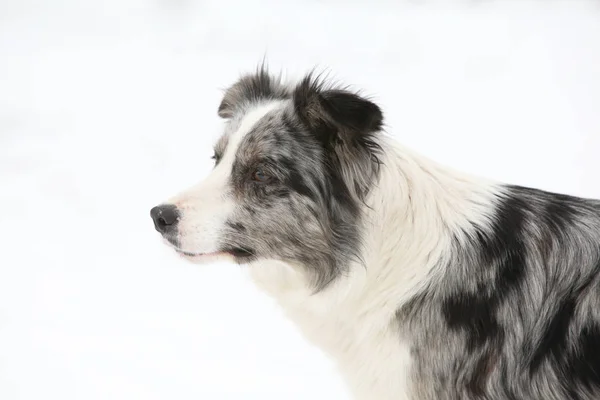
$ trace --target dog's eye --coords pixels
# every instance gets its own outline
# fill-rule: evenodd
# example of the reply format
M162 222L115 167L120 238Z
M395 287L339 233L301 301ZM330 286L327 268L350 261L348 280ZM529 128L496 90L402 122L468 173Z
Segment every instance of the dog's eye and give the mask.
M211 158L212 159L216 162L215 163L216 165L219 161L221 157L216 153L215 152Z
M268 181L269 177L268 176L264 171L263 169L259 168L255 170L252 176L253 181L262 182L260 183Z

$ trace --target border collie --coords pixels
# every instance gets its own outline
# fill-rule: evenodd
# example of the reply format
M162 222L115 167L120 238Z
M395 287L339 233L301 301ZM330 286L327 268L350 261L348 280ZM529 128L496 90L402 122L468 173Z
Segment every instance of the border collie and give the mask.
M215 167L204 181L150 210L155 227L178 254L195 263L223 259L249 265L253 281L276 300L307 338L334 359L354 398L366 400L563 399L600 399L600 201L580 198L486 180L445 168L399 145L385 134L382 110L365 96L333 85L311 73L295 83L285 84L262 67L243 77L226 90L217 114L224 119L224 131L214 148Z

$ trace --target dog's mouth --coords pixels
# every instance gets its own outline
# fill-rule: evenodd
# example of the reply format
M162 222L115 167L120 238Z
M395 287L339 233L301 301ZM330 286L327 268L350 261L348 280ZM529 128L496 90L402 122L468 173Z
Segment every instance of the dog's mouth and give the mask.
M255 255L253 250L247 248L239 247L228 247L215 252L205 253L197 253L185 251L175 248L176 252L184 256L192 258L226 256L230 256L239 259L249 258Z

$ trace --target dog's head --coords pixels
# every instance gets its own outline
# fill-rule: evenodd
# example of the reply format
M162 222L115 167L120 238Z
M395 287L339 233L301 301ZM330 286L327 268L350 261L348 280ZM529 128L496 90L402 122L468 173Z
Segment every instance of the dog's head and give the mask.
M379 153L377 135L382 126L383 118L380 108L370 101L350 91L330 87L309 75L293 86L284 85L261 67L256 73L244 76L227 90L218 109L218 115L226 120L224 132L214 148L215 168L204 181L151 210L155 227L177 252L194 261L208 260L216 256L227 256L241 264L263 260L278 260L303 266L313 273L316 287L323 287L341 273L352 258L359 256L361 236L361 217L364 199L378 179Z

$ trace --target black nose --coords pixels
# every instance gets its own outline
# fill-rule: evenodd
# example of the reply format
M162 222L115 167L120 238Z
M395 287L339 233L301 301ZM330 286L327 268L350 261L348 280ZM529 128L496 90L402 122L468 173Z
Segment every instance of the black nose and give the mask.
M151 209L150 214L154 222L155 229L162 234L169 233L174 230L176 226L180 216L178 211L176 207L173 205L166 204L168 205L163 205L157 206Z

